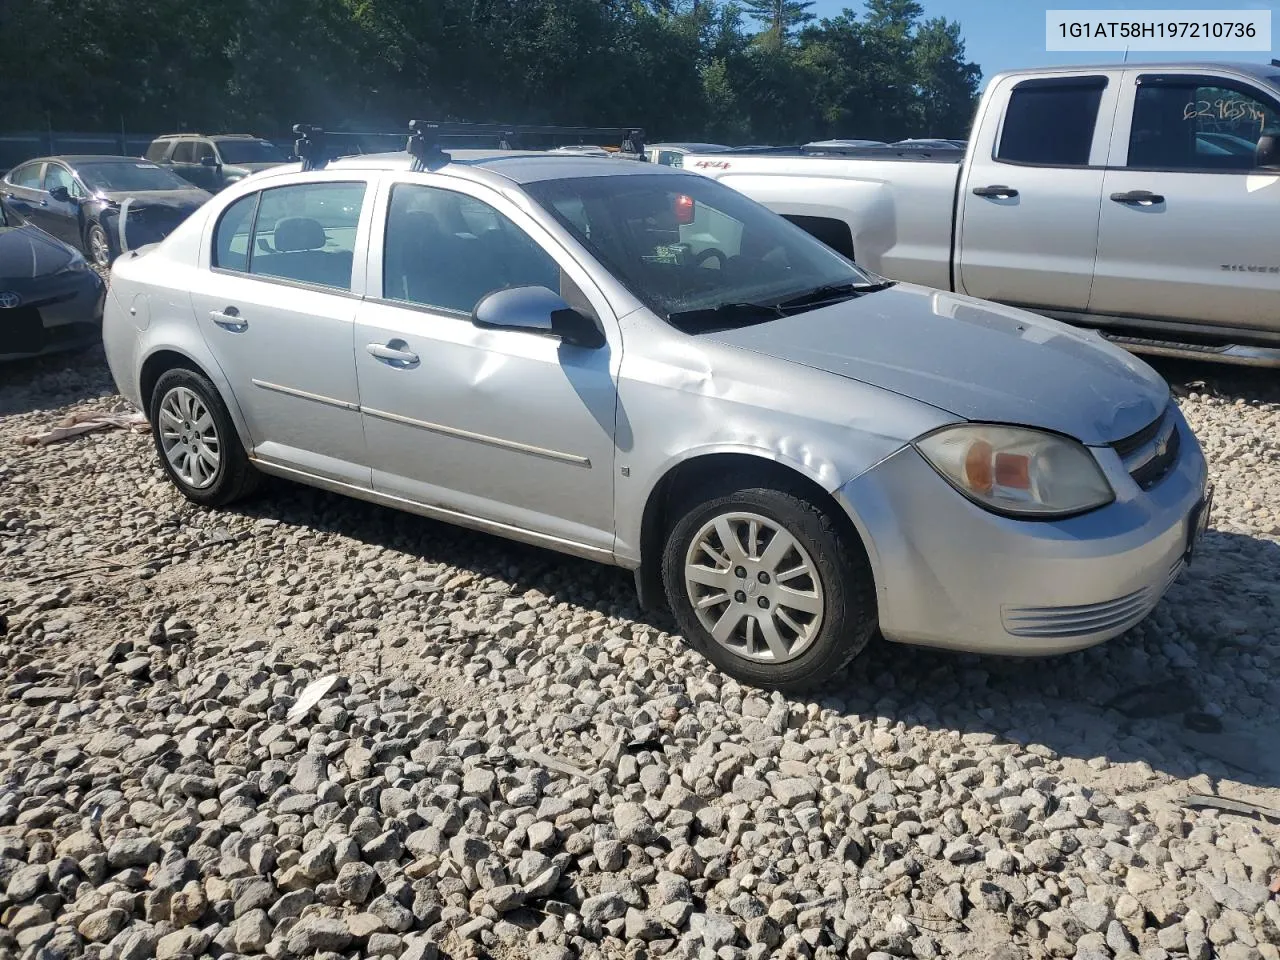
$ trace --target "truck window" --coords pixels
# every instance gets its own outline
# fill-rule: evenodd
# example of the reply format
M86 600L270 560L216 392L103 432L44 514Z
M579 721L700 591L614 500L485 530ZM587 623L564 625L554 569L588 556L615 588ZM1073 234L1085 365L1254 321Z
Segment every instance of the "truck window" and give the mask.
M1105 77L1072 77L1029 80L1017 84L1011 94L995 159L1003 162L1063 167L1088 165Z
M1194 169L1232 171L1246 171L1254 168L1257 142L1264 130L1272 130L1280 126L1280 118L1274 105L1235 87L1207 85L1202 79L1173 77L1140 78L1135 101L1126 165L1133 168L1164 170Z
M162 140L155 140L148 148L146 152L145 158L153 162L158 162L163 160L170 144L170 141Z

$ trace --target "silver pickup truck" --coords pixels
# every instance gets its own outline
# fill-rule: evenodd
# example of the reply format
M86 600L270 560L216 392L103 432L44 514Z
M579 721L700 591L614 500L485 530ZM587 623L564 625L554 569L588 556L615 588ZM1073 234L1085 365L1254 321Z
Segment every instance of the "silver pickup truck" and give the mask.
M1280 366L1280 64L1173 63L1018 70L994 76L979 106L966 150L882 148L734 152L686 156L684 167L714 177L787 217L862 265L882 275L1031 309L1062 320L1091 326L1135 351Z

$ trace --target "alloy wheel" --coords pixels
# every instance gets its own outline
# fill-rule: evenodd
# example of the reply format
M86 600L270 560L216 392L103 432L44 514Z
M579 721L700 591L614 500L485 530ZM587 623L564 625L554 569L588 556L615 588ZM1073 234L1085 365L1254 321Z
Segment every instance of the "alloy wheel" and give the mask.
M194 489L203 489L211 485L216 478L221 461L221 444L214 418L198 394L185 386L176 386L165 394L160 404L158 429L162 450L172 470L183 483Z
M755 513L735 512L713 517L694 535L685 557L684 572L685 586L696 617L714 640L738 656L758 662L779 663L797 658L811 645L821 629L825 610L824 590L812 558L796 538L774 521Z

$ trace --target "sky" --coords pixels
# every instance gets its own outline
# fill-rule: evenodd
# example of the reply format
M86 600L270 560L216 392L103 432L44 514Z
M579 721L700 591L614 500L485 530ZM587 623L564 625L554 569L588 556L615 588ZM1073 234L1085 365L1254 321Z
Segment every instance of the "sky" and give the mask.
M1123 52L1050 53L1045 51L1045 11L1066 9L1151 10L1197 9L1202 10L1267 9L1273 5L1257 0L1148 0L1136 3L1111 0L1056 0L919 0L927 17L941 16L960 23L968 60L979 63L986 78L1004 69L1075 63L1093 63L1121 59ZM1201 59L1267 61L1276 53L1166 53L1130 52L1129 62L1157 60ZM836 16L847 6L859 14L864 9L860 0L816 0L812 11L820 17ZM1273 36L1280 27L1280 19L1273 13Z

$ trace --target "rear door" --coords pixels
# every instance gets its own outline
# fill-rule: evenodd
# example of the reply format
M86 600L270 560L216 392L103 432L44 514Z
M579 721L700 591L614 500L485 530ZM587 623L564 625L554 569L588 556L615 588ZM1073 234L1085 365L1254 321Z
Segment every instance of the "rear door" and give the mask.
M366 489L370 485L353 357L353 325L363 288L371 190L368 176L322 172L305 179L242 196L224 210L205 239L204 263L193 284L191 299L202 334L228 380L248 426L255 458Z
M47 198L43 195L42 186L43 161L34 161L21 165L13 170L6 176L4 186L4 196L10 208L24 218L36 222L34 215L43 205L47 205Z
M988 93L986 108L976 123L967 172L958 196L957 288L971 295L1013 304L1082 312L1088 304L1096 251L1099 209L1117 87L1105 74L1094 73L1004 78Z
M169 165L173 172L197 186L203 186L200 182L200 174L195 163L195 141L191 139L182 139L177 142L170 157Z
M1098 257L1089 311L1098 314L1280 330L1280 248L1275 241L1280 205L1280 170L1258 168L1254 150L1263 131L1280 128L1280 96L1246 78L1190 71L1145 71L1137 69L1125 73L1115 144L1104 182Z

